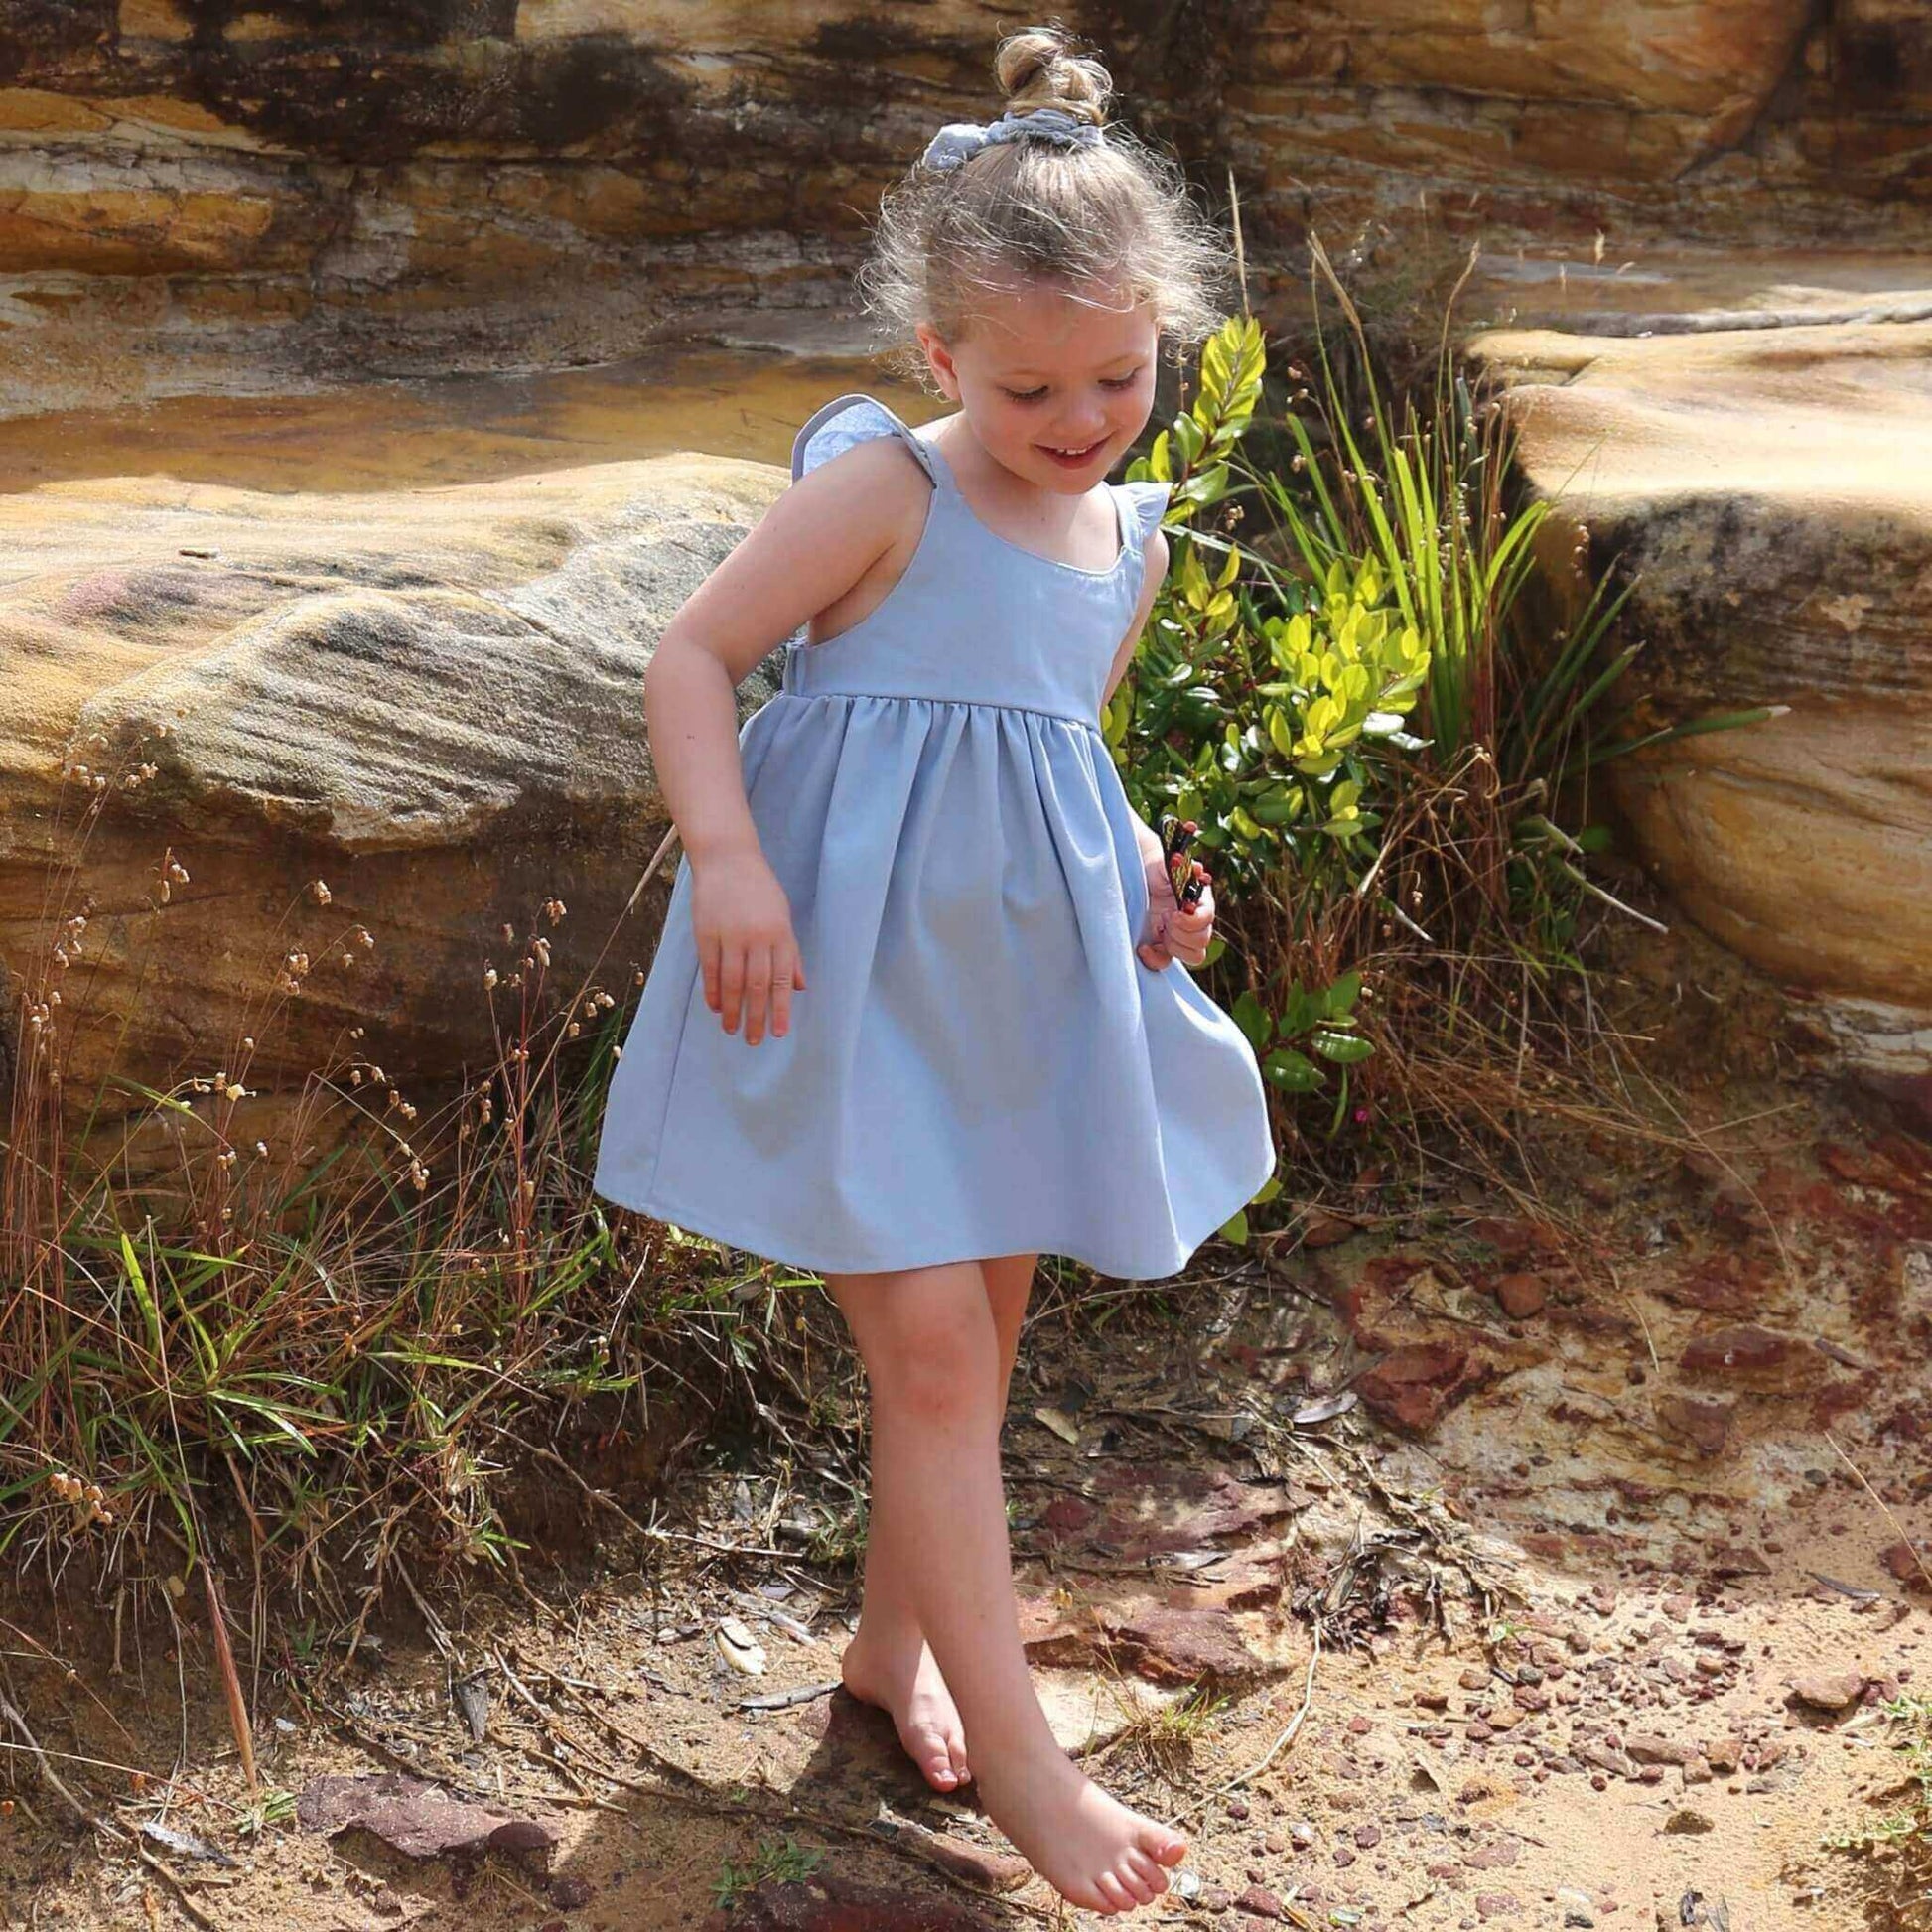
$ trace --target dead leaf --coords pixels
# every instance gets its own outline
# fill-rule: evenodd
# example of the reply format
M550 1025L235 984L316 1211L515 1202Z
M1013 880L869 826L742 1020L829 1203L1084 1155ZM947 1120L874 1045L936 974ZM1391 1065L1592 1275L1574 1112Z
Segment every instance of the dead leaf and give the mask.
M190 1834L150 1818L140 1825L141 1836L178 1856L209 1861L224 1866L233 1867L237 1862L225 1853Z
M470 1732L473 1742L482 1742L486 1734L489 1703L486 1680L481 1671L453 1682L452 1689L454 1701Z
M1320 1424L1346 1414L1357 1406L1359 1397L1351 1390L1321 1398L1298 1408L1291 1417L1294 1425L1305 1427Z
M1056 1408L1042 1407L1034 1412L1035 1419L1069 1446L1077 1446L1080 1437L1077 1428L1062 1411Z
M331 1837L350 1828L367 1830L405 1856L415 1858L481 1854L487 1851L546 1859L559 1841L550 1827L461 1800L441 1786L395 1772L357 1776L324 1775L313 1780L297 1798L297 1818L303 1830Z
M728 1616L720 1620L716 1632L717 1647L728 1663L745 1675L754 1676L764 1674L767 1662L766 1654L744 1621L734 1616Z

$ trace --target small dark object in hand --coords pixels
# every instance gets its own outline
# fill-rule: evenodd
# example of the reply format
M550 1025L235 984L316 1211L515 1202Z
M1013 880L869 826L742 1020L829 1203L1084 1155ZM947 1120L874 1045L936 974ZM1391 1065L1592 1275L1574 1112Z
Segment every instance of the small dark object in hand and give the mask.
M1194 874L1194 861L1186 857L1186 849L1198 832L1196 821L1180 821L1174 814L1163 813L1160 823L1160 835L1169 878L1178 906L1184 910L1190 909L1199 901L1205 879Z

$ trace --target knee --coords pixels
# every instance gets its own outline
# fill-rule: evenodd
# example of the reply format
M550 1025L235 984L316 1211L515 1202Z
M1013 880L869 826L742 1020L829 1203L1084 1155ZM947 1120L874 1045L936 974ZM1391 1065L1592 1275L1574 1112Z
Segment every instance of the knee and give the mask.
M866 1359L875 1409L886 1408L900 1420L929 1429L967 1426L991 1416L998 1403L999 1359L997 1336L991 1314L982 1298L978 1306L909 1307L898 1311L874 1338Z

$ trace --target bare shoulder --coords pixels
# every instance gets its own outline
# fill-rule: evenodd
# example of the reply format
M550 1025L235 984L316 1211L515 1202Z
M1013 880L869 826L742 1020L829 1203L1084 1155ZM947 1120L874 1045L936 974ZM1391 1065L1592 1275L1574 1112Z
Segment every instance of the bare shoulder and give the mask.
M929 483L917 459L897 436L879 436L854 444L793 482L780 501L789 505L789 514L804 530L861 527L878 531L882 551L907 530L916 531L925 517Z
M1146 584L1157 586L1166 576L1171 560L1170 544L1164 530L1158 526L1149 533L1144 543L1145 579Z
M849 608L855 592L865 598L882 579L891 580L916 546L930 496L918 459L895 437L861 441L792 482L682 605L660 638L660 648L686 634L725 665L736 687L781 641L839 607Z

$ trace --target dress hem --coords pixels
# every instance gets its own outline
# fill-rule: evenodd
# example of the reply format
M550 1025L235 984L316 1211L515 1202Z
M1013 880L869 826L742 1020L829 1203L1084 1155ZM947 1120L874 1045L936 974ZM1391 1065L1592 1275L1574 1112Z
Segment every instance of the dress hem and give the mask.
M914 1253L911 1257L888 1263L817 1259L796 1249L783 1253L778 1238L766 1232L728 1232L712 1215L677 1208L668 1201L634 1202L620 1197L594 1181L595 1193L616 1205L781 1265L802 1268L821 1275L894 1272L1024 1252L1060 1255L1115 1280L1150 1282L1167 1281L1183 1271L1199 1248L1244 1207L1267 1178L1265 1174L1235 1207L1217 1221L1172 1265L1158 1272L1114 1267L1077 1248L1056 1245L1050 1240L987 1245L970 1254L955 1252Z

